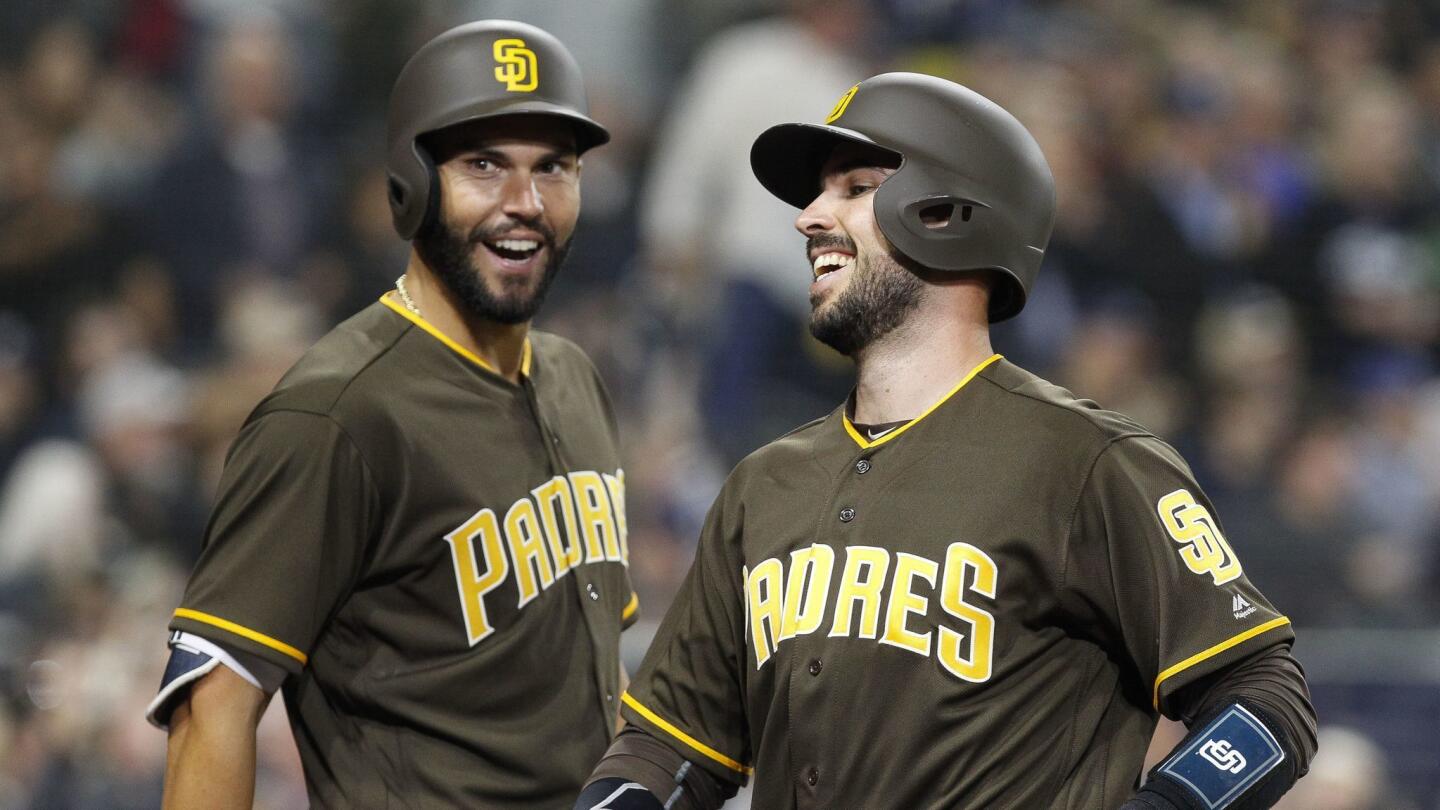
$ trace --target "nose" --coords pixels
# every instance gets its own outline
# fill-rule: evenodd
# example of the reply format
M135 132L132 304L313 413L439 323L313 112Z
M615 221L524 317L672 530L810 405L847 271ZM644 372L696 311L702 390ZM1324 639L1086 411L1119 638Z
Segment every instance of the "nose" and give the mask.
M535 184L533 175L527 172L515 172L509 179L504 189L503 212L515 219L532 220L543 213L544 205L539 191Z
M795 222L796 229L803 235L807 237L835 230L838 226L826 198L826 194L822 193L813 200L798 216Z

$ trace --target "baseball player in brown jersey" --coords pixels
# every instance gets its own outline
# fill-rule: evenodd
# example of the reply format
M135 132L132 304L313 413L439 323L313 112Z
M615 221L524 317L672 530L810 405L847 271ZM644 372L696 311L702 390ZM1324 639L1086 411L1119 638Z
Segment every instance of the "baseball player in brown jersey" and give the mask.
M251 806L256 723L273 690L281 688L304 766L310 801L317 807L554 807L569 806L614 733L620 689L619 634L637 610L628 577L624 491L613 412L595 369L576 345L528 327L567 250L579 209L580 154L609 138L588 116L578 68L560 41L529 25L493 20L452 29L422 47L404 68L390 97L388 170L395 225L414 247L398 288L336 328L308 352L249 417L230 453L202 553L171 625L172 659L149 717L170 731L165 805L177 808Z
M1304 772L1315 748L1315 722L1301 671L1289 653L1293 630L1248 579L1211 506L1180 455L1144 427L1044 381L992 353L987 325L1021 311L1054 223L1054 182L1036 141L1010 113L964 87L928 76L893 72L867 79L842 96L823 125L784 124L762 133L752 149L752 168L770 192L797 207L813 275L811 332L856 361L857 387L844 405L753 453L733 471L707 518L693 567L622 703L628 724L600 763L577 808L714 808L753 776L755 806L766 808L1035 808L1188 810L1268 807ZM1139 785L1144 754L1160 714L1186 721L1192 733Z

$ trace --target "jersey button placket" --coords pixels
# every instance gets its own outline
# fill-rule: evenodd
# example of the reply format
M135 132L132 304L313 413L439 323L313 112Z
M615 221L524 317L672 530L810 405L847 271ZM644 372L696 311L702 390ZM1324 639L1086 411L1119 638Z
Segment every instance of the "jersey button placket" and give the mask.
M856 510L851 507L844 507L839 512L839 520L843 523L848 523L854 520L856 516Z
M821 659L817 658L809 662L808 671L811 676L819 676L823 666Z
M855 470L857 474L864 475L872 469L872 464L869 459L863 458L855 462Z

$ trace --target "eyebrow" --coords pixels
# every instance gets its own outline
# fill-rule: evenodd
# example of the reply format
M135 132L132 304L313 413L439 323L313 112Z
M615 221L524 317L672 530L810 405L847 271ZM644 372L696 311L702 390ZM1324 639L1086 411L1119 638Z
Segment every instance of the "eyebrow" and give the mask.
M511 158L499 149L477 145L465 145L458 148L455 152L455 156L464 156L481 157L510 166L513 162ZM578 159L578 155L573 148L557 148L542 154L536 161L536 164Z

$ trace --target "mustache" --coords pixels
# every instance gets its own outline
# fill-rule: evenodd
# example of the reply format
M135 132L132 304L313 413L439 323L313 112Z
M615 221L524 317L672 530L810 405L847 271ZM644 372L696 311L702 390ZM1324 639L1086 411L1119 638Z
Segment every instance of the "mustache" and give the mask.
M858 256L858 251L853 241L843 236L832 234L817 234L808 238L806 244L806 256L807 264L816 250L835 249L842 249Z
M505 238L515 231L525 230L540 234L543 243L548 247L554 247L555 241L555 231L538 218L527 219L511 218L510 221L493 226L478 225L470 231L467 237L469 244L473 246L483 242L500 240Z

